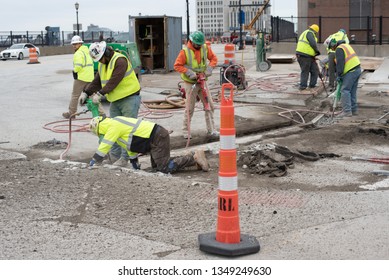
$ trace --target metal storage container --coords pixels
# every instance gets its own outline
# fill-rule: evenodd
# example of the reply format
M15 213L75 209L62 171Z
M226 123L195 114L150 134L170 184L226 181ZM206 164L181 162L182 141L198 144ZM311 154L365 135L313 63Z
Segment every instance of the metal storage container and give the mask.
M129 16L129 33L130 41L138 43L137 44L143 68L152 73L152 72L159 71L163 73L166 73L174 70L174 63L179 52L182 48L182 18L163 15L164 16Z

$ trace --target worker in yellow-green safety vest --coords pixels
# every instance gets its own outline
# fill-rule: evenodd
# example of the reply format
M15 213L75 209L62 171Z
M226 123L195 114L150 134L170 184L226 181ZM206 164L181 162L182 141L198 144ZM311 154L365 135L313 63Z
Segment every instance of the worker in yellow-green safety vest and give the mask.
M63 113L62 116L67 119L71 118L69 117L75 118L75 114L77 111L78 104L78 100L82 92L87 85L93 80L94 76L93 62L91 56L90 58L88 47L83 45L83 41L81 37L76 35L71 38L71 44L75 53L74 52L73 59L73 77L74 79L73 84L73 88L69 105L68 111Z
M296 57L301 69L299 89L305 93L305 91L310 92L307 88L309 85L309 88L313 88L316 86L319 75L319 70L315 60L316 56L320 55L317 44L317 34L319 31L319 26L316 24L312 24L309 28L302 33L299 38L296 49ZM309 84L308 86L308 79L310 75Z
M335 33L330 35L324 42L323 45L326 47L328 56L328 68L329 86L329 90L332 91L336 88L335 81L336 80L335 73L335 51L334 51L330 48L329 47L329 42L333 39L337 40L336 41L336 42L344 40L345 44L349 44L349 40L345 30L343 29L339 29L339 31Z
M98 70L93 81L88 86L81 95L79 100L81 104L85 103L88 96L92 96L92 101L99 104L103 96L111 103L109 113L111 118L118 116L137 118L141 100L140 95L140 84L137 78L131 63L127 57L115 51L110 47L106 45L105 41L91 44L89 48L89 54L95 62L99 61ZM112 163L116 166L126 167L128 163L129 157L126 150L115 144L110 154L110 159L108 163Z
M206 80L201 80L207 93L203 94L200 81L198 83L198 75L202 74L208 77L212 75L212 71L217 63L217 57L212 50L212 49L205 44L205 37L203 33L199 31L194 31L189 37L189 42L179 53L176 59L174 66L175 71L181 73L181 78L184 82L184 88L186 95L186 105L183 124L183 137L186 138L190 137L190 124L194 111L194 109L197 98L202 102L204 106L207 135L211 137L217 137L219 134L215 127L214 118L214 104L207 85Z
M354 116L358 114L357 99L357 91L358 81L360 77L361 73L360 61L356 53L350 44L346 44L344 40L337 41L333 38L330 42L329 47L335 51L336 72L337 76L337 82L341 84L341 94L342 112L336 117L341 118L346 117L350 117Z
M208 171L209 166L203 150L198 150L192 153L187 153L186 155L173 158L170 157L170 138L169 133L166 129L159 125L146 120L118 116L113 118L108 118L101 116L92 119L89 125L89 130L99 137L99 146L90 163L91 167L101 164L103 160L108 154L115 142L119 145L129 154L131 166L135 169L140 169L140 164L138 158L138 153L145 154L150 153L151 166L155 171L159 171L165 173L173 173L178 171L187 167L196 166L198 170Z

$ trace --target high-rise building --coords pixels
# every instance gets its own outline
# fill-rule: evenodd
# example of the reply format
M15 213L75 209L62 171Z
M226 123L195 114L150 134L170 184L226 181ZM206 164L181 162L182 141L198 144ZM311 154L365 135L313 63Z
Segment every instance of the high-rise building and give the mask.
M220 36L225 32L238 31L240 30L239 15L239 10L241 9L244 16L244 25L248 25L255 16L258 10L263 5L264 0L255 1L253 0L234 0L236 1L224 0L215 1L209 0L196 0L196 22L197 30L202 31L207 36ZM270 32L270 9L266 8L258 20L254 24L253 28L257 31Z

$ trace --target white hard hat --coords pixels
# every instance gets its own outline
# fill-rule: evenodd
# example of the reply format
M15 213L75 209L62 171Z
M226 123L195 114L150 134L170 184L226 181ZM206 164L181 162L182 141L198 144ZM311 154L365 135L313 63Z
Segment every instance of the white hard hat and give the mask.
M98 135L98 127L101 120L101 117L95 117L91 119L89 126L89 131L96 135Z
M76 35L72 37L71 42L72 46L74 44L80 44L84 43L81 37L77 35Z
M92 43L89 48L89 53L93 60L95 62L99 61L103 55L106 49L106 43L105 41L101 41L103 42Z

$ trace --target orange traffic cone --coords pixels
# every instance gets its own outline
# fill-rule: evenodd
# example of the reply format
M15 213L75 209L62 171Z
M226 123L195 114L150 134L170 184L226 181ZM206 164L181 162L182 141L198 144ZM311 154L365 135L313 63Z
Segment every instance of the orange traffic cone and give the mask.
M230 83L224 83L222 86L221 96L220 117L220 141L219 164L219 180L218 203L218 208L217 231L212 233L200 234L198 238L200 246L200 250L205 252L228 256L235 256L256 253L260 250L260 246L256 238L248 235L241 234L239 222L238 199L237 174L235 141L236 133L234 122L233 91L234 85ZM224 89L230 88L230 96L227 100L224 95Z
M224 48L224 64L228 65L230 64L234 64L236 63L235 58L235 45L233 44L226 44Z
M29 48L29 62L26 64L34 64L41 63L38 60L38 56L35 48Z

